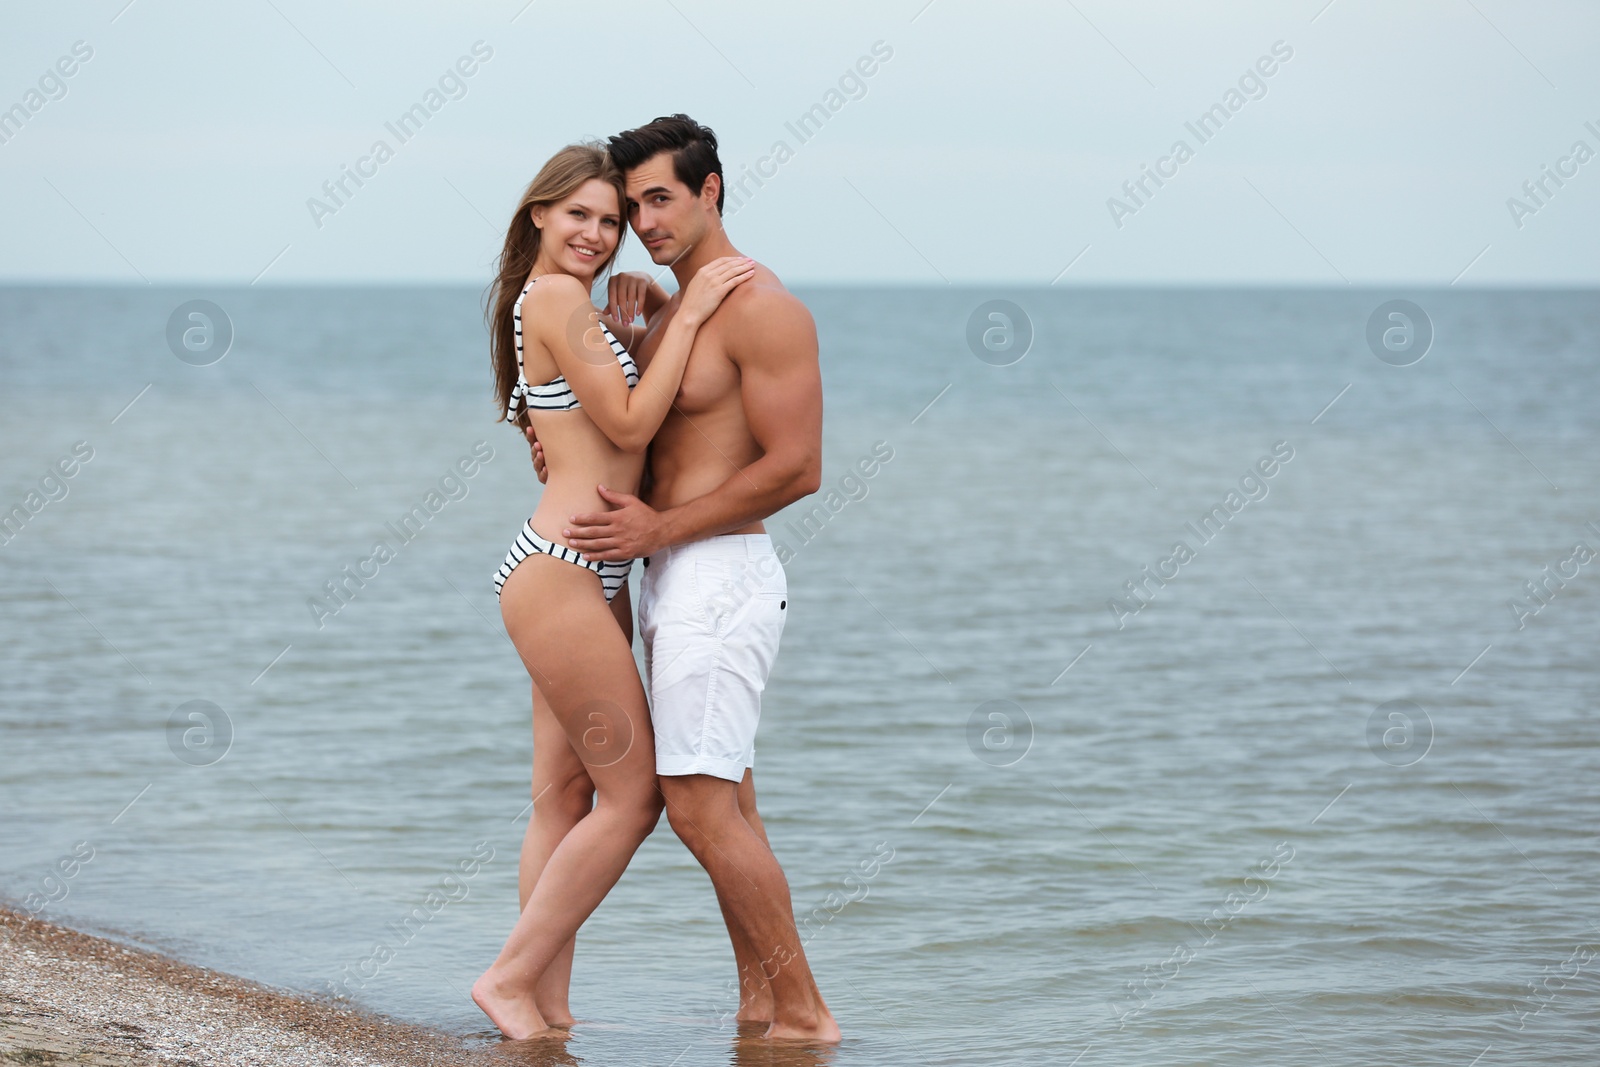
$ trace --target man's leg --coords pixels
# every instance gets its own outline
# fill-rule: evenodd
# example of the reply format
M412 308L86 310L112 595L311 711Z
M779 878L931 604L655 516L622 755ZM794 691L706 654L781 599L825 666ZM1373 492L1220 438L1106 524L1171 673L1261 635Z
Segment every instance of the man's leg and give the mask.
M762 693L780 642L788 602L785 575L766 535L726 535L672 548L652 557L642 588L639 627L646 644L658 777L671 824L711 877L741 969L766 982L773 1003L766 1037L839 1041L839 1030L816 989L795 929L789 887L756 816L748 819L741 809L739 789L751 766ZM741 980L741 1005L755 1018L759 985Z
M735 1022L771 1022L773 1018L773 996L769 982L762 974L759 955L731 913L721 891L717 889L718 902L730 937L735 957L739 996L739 1004ZM757 810L752 769L747 769L737 791L739 808L742 816L770 851L770 843Z
M789 886L776 857L740 811L737 783L708 775L660 776L659 780L672 827L708 873L727 915L753 948L759 973L768 980L773 998L773 1021L767 1037L839 1041L839 1029L818 993L794 924Z

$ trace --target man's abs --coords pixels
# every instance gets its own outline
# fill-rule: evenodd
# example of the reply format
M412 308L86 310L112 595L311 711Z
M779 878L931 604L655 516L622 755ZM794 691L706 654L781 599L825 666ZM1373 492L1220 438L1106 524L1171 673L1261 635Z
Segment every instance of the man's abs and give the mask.
M647 503L658 510L679 506L712 492L733 477L741 477L739 470L759 459L762 453L748 430L736 381L731 389L718 397L683 397L663 423L649 449L649 485ZM758 520L727 533L765 533L763 524Z

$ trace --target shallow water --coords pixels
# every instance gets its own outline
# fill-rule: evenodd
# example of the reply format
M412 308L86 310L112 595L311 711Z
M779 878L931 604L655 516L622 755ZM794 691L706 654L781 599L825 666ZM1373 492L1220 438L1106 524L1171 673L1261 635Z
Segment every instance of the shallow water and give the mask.
M825 484L841 494L799 534L812 500L768 524L787 552L791 610L757 745L761 808L790 882L817 977L847 1036L836 1064L1081 1063L1571 1064L1591 1058L1599 1024L1595 846L1600 561L1563 564L1579 541L1600 551L1600 299L1592 292L970 291L803 292L819 321L827 396ZM500 626L490 578L538 494L522 443L493 419L478 293L460 290L167 290L0 289L0 508L11 509L80 441L94 453L0 549L0 894L60 896L42 914L276 985L322 991L388 944L394 959L346 986L363 1006L468 1034L486 1030L466 993L516 918L516 858L529 800L528 680ZM663 823L581 935L572 1004L584 1023L566 1050L582 1064L751 1062L733 1040L731 956L707 879ZM306 603L443 480L482 440L494 454L345 607L318 622ZM1421 303L1437 334L1425 359L1401 368L1377 360L1363 337L1368 314L1393 295ZM170 311L195 296L218 301L236 330L231 352L211 367L181 363L162 336ZM1022 305L1036 336L1020 363L994 367L968 350L967 316L996 295ZM461 862L493 852L425 924L399 925ZM184 747L182 706L197 699L222 709L213 749ZM1123 587L1147 566L1173 575L1140 608ZM1577 572L1544 604L1524 598L1547 566ZM870 480L842 481L878 441L894 454ZM69 881L46 880L79 841L94 851ZM1221 503L1229 521L1207 540L1188 528ZM1278 447L1273 476L1248 477Z

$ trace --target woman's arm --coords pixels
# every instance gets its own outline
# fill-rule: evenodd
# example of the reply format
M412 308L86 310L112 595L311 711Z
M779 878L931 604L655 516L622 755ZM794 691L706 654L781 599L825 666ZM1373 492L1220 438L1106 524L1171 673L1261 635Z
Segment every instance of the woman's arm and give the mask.
M597 329L598 315L580 281L567 275L549 274L533 289L535 336L550 354L589 418L616 446L630 453L642 453L664 420L678 389L697 330L732 288L754 276L753 262L742 257L724 257L704 266L686 288L681 306L666 327L659 347L633 390L617 372L615 356Z
M600 314L599 319L630 352L641 344L648 330L648 326L641 326L623 322L612 317L608 314Z

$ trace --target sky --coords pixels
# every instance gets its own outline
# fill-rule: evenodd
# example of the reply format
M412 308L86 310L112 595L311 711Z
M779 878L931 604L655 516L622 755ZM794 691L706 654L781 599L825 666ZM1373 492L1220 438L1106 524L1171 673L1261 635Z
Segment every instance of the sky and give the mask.
M5 206L0 282L148 284L484 284L520 192L554 150L683 110L718 131L730 192L727 226L737 246L793 284L1018 285L1594 286L1600 278L1600 5L1590 0L1305 0L1115 3L1104 0L898 0L771 5L675 0L330 3L325 0L100 0L8 7L0 56L0 188ZM637 270L649 261L630 239L618 265Z

